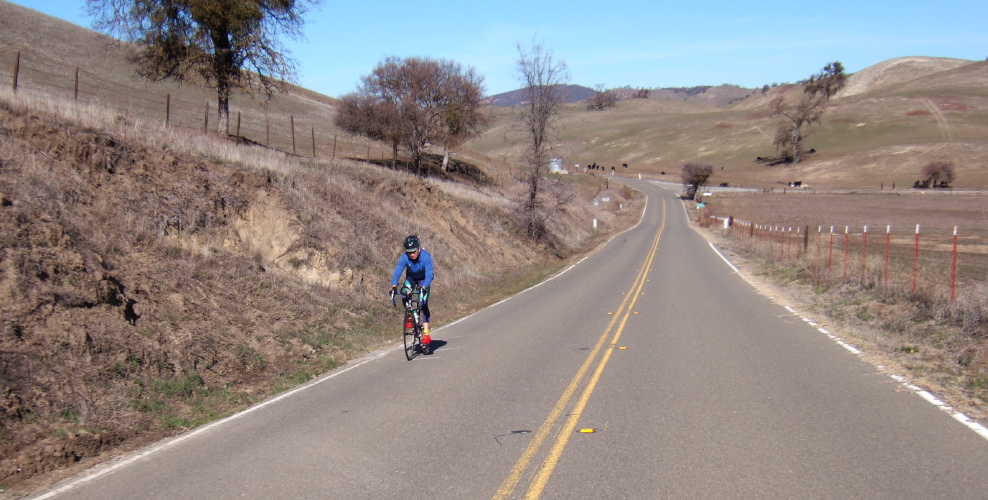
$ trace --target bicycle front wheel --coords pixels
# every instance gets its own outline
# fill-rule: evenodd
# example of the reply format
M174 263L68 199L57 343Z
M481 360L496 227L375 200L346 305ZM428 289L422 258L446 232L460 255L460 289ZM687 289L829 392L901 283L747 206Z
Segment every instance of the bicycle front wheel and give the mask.
M417 328L408 329L404 328L405 324L403 323L403 327L404 349L407 360L411 361L421 351L420 346L420 337L416 333Z

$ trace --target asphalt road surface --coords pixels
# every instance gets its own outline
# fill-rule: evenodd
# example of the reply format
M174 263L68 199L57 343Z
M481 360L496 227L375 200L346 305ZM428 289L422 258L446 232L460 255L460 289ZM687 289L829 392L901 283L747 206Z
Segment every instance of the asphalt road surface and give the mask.
M628 180L649 197L640 225L619 235L590 256L555 277L508 300L434 332L437 352L407 362L400 348L381 351L250 410L100 467L39 497L80 499L399 498L408 499L483 498L988 498L988 442L983 435L900 384L782 306L757 293L702 237L690 229L677 194L649 182Z

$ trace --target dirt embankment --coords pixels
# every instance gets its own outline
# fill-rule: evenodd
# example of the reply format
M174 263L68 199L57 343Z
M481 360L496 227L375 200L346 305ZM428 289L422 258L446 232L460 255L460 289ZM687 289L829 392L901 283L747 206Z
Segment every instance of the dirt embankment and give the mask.
M251 216L263 206L265 215L279 214L283 220L268 222L273 227L292 228L292 222L264 176L126 142L100 132L59 125L49 120L0 108L0 392L0 484L16 484L20 479L61 468L126 442L137 443L206 416L187 409L215 388L245 386L258 377L304 365L318 357L300 348L288 352L258 334L258 328L276 325L283 310L267 310L256 302L297 301L301 290L286 287L264 270L264 259L253 260L244 251L249 234L268 243L291 240L250 231ZM217 296L214 286L222 281L229 285ZM227 408L244 401L243 397L232 396ZM255 293L259 288L273 288L273 292Z
M628 202L623 214L591 212L589 200L571 205L558 221L552 250L528 243L513 230L510 203L505 195L356 164L271 171L178 152L159 141L141 141L35 114L0 100L0 489L15 497L105 458L221 416L335 367L390 339L392 314L383 297L398 243L407 232L418 232L439 260L443 272L436 292L443 295L440 314L449 317L472 310L500 293L499 287L519 285L534 270L558 266L560 256L599 237L573 221L600 218L608 229L633 223L634 202Z

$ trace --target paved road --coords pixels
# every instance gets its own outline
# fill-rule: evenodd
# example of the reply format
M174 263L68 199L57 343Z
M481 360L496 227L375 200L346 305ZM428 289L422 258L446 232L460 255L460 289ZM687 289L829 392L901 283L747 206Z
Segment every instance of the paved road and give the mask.
M647 182L629 180L650 197L643 221L564 273L509 300L434 333L443 344L434 355L407 362L399 349L379 352L270 403L205 428L62 487L45 497L93 499L158 498L687 498L985 498L988 493L988 440L872 367L781 306L758 294L688 226L682 206L673 192Z

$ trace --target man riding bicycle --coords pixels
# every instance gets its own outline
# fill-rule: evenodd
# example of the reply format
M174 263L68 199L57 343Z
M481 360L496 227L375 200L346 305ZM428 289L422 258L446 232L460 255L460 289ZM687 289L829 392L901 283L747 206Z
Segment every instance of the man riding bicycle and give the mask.
M433 260L430 253L421 248L419 238L415 234L407 236L403 243L404 252L400 256L394 270L392 278L391 293L393 297L396 292L401 274L405 272L405 279L402 286L402 290L413 290L416 286L421 287L419 303L422 314L423 333L421 342L427 345L431 343L429 322L430 318L430 312L428 302L430 287L434 277Z

